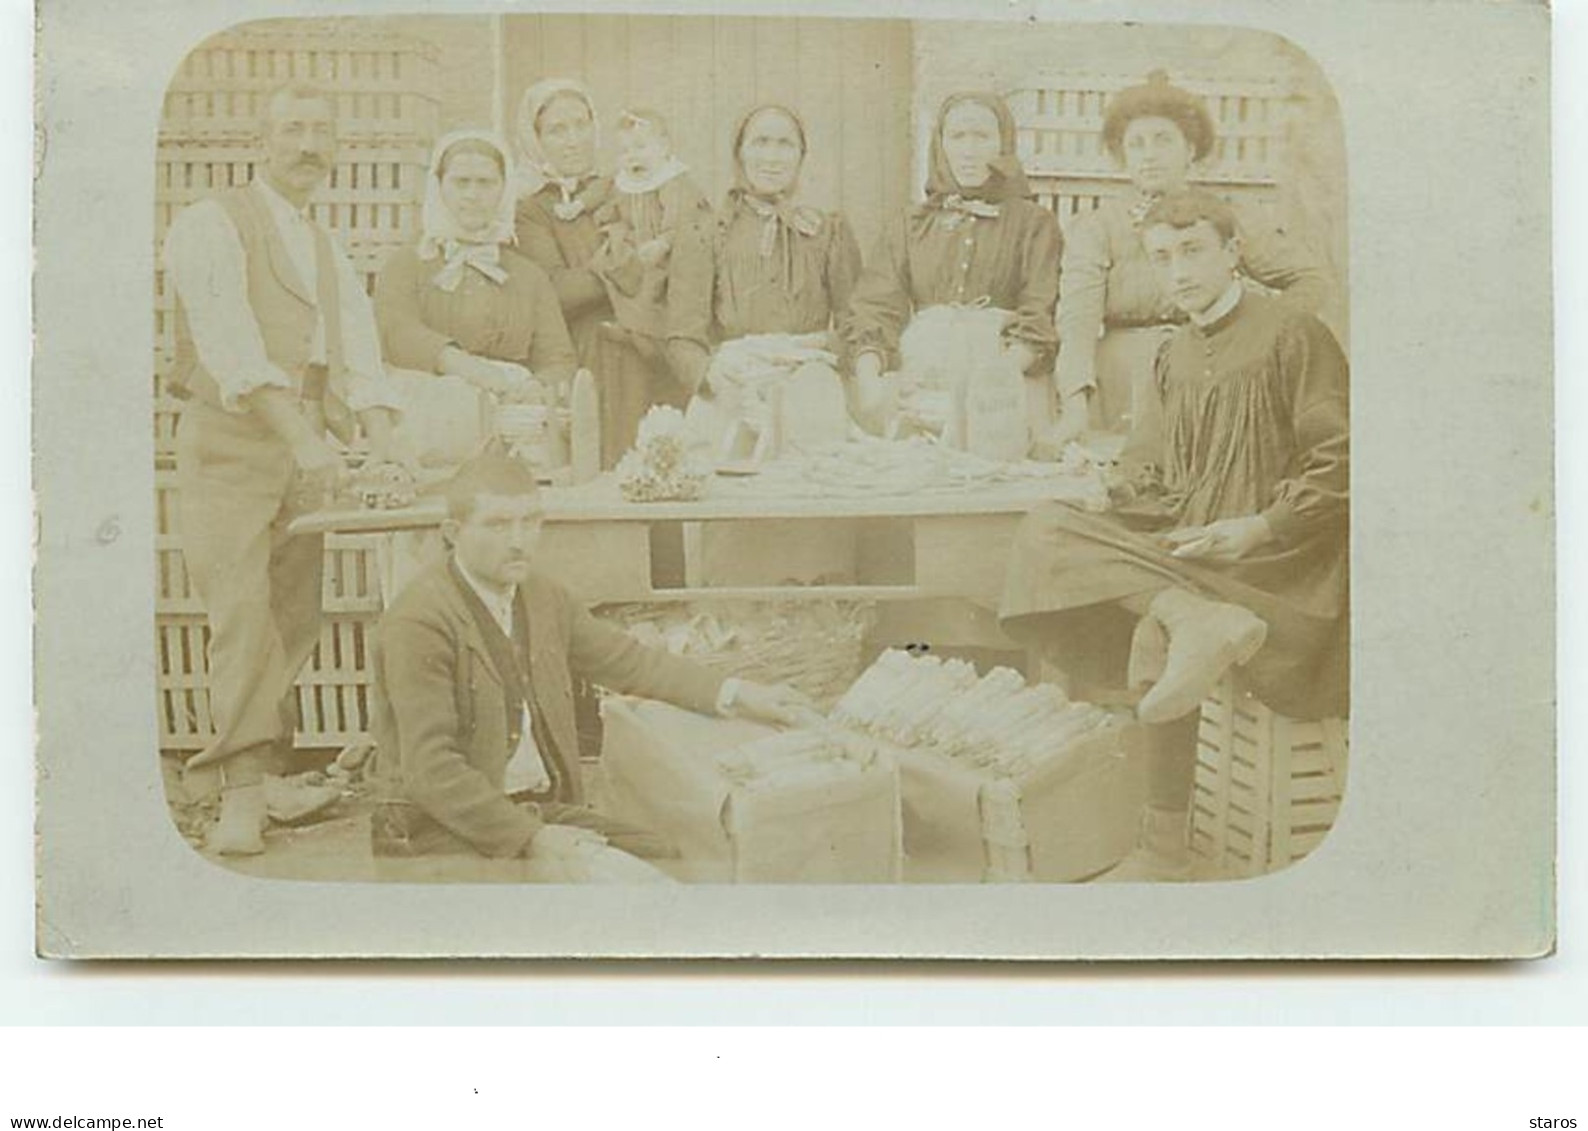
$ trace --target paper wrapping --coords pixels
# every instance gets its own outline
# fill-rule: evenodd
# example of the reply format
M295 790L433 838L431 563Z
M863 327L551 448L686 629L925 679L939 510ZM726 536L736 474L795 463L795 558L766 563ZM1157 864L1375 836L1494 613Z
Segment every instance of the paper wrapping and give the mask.
M900 877L901 825L897 769L887 760L851 777L774 791L760 791L735 786L715 765L714 755L772 733L772 728L739 720L714 719L652 701L611 698L602 704L605 727L602 764L612 816L664 836L680 848L694 878L721 882L776 883L892 882Z

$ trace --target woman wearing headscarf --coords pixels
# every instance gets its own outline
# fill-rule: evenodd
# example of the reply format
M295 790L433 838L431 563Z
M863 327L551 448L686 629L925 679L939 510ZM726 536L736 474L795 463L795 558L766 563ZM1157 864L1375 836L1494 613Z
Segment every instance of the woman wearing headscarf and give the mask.
M1104 147L1130 176L1133 191L1076 217L1069 229L1064 254L1058 318L1061 343L1056 374L1063 407L1055 440L1074 438L1091 424L1124 433L1142 412L1135 407L1140 398L1150 396L1154 360L1163 341L1184 319L1148 262L1139 237L1140 221L1159 197L1186 189L1193 168L1213 151L1217 138L1213 120L1199 97L1170 84L1164 71L1154 71L1145 83L1119 91L1106 109L1103 130ZM1332 298L1328 274L1282 232L1240 212L1243 275L1281 294L1288 306L1316 314Z
M734 183L716 217L682 233L674 252L669 288L668 341L674 368L688 389L699 389L706 380L713 353L725 344L763 335L798 336L798 345L815 354L835 349L829 334L847 307L862 265L858 245L846 220L837 212L824 212L797 202L799 178L808 150L805 124L796 112L782 105L764 104L753 109L738 121L733 138ZM842 390L834 369L826 367L836 389Z
M984 305L1006 312L1001 335L1002 347L1048 396L1057 341L1054 317L1063 240L1055 215L1034 202L1016 152L1015 122L1005 102L997 95L971 92L950 95L939 110L930 145L930 167L924 203L905 212L885 231L874 258L869 261L853 296L844 334L853 367L857 405L862 415L874 418L895 395L883 374L898 368L900 338L913 315L936 305Z
M844 438L849 426L843 383L834 365L838 350L833 331L847 306L862 265L859 248L848 222L838 213L819 210L798 202L799 177L808 153L806 124L794 110L777 103L754 107L738 121L733 137L734 183L714 218L683 231L675 245L669 289L668 346L675 373L700 396L690 407L692 425L719 441L744 419L770 407L760 401L776 386L782 407L780 445L789 449ZM843 529L771 533L761 524L715 523L701 534L702 575L715 584L853 577L854 533Z
M596 215L613 199L613 180L595 171L600 126L592 96L582 84L568 79L546 79L526 89L520 105L516 134L520 148L520 170L516 225L520 250L549 274L582 364L593 369L599 326L614 317L605 284L591 265L605 238Z
M513 249L512 163L505 145L488 132L467 130L448 135L437 144L429 169L419 242L390 256L376 280L375 305L384 354L412 399L406 418L417 430L411 439L436 462L459 463L480 440L486 394L505 400L552 397L574 374L575 356L552 283L542 269Z

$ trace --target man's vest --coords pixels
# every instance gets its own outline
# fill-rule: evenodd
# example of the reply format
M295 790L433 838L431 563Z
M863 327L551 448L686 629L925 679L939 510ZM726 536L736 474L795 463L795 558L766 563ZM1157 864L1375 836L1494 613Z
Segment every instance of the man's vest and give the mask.
M264 200L255 188L235 188L216 193L213 199L223 207L236 230L245 255L247 298L257 321L268 359L294 382L293 390L315 416L330 408L327 386L338 385L345 367L340 320L338 279L328 233L317 224L311 225L315 238L317 288L309 292L297 269ZM175 358L167 389L175 396L192 398L217 407L221 404L219 386L203 365L194 346L185 310L178 294L176 305ZM309 366L318 310L324 313L326 363L323 371Z

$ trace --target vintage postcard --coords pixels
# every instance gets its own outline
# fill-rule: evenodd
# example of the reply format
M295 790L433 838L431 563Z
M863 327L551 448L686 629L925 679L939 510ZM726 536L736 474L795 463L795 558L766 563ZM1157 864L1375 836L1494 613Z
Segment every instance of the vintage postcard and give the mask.
M878 17L857 5L638 5L579 10L366 4L95 7L55 0L40 9L35 407L38 486L39 950L49 957L386 956L1092 958L1535 957L1554 947L1552 415L1547 8L1525 3L926 4Z

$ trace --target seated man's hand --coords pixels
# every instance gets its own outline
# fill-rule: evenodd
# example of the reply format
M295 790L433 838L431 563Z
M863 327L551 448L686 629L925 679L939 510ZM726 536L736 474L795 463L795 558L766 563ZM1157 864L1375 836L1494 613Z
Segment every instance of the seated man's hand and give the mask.
M588 829L566 825L549 824L542 827L530 842L530 853L569 856L605 847L608 841L601 834Z
M741 717L789 727L816 725L823 721L823 717L808 696L785 684L769 685L741 680L732 701L732 713Z
M1201 527L1183 528L1167 532L1162 537L1173 557L1219 563L1234 562L1246 557L1273 540L1274 535L1266 519L1258 515L1219 520Z

